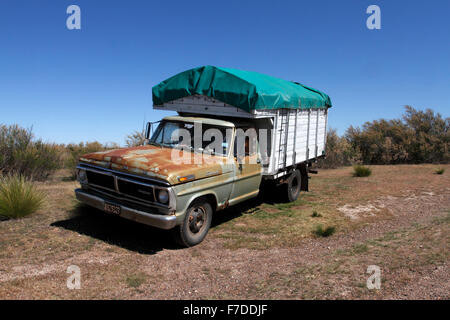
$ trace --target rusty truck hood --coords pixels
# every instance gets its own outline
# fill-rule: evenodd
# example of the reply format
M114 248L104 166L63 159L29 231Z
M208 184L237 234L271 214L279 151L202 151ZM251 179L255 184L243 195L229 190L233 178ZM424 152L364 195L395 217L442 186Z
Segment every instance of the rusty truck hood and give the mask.
M181 183L178 178L189 176L189 181L222 174L228 169L225 164L227 160L225 157L204 155L199 162L198 158L202 155L187 151L186 152L176 149L147 145L143 146L104 151L87 154L80 157L80 162L129 173L155 178L166 181L173 185ZM173 157L172 152L176 152L179 158ZM181 159L189 159L184 164ZM193 158L197 154L197 161Z

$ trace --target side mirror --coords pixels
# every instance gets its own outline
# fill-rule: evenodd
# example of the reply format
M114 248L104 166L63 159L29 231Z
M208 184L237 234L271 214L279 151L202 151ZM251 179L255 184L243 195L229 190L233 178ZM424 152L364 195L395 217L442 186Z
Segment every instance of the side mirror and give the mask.
M152 124L151 122L147 122L145 133L145 139L148 141L150 138Z
M150 136L151 134L152 124L151 122L147 122L146 127L144 134L144 145L147 145L149 142Z

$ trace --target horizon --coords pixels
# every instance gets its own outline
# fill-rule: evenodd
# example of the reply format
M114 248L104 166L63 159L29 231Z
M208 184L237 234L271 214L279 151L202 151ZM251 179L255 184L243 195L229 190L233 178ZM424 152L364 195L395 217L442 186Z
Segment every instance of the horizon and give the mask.
M0 4L0 39L2 43L0 54L0 103L2 114L0 124L16 124L25 128L32 128L36 138L60 144L86 142L117 143L123 147L127 135L142 129L147 121L156 121L175 112L152 110L151 87L182 71L203 65L211 65L257 72L291 81L296 81L324 92L330 96L333 105L329 113L329 126L342 135L350 125L356 127L373 120L401 118L406 104L418 110L430 109L446 118L450 109L450 99L441 96L450 88L450 45L448 32L450 25L446 16L450 5L449 1L436 1L432 6L420 1L350 1L343 3L328 1L311 2L287 1L275 4L259 1L216 3L201 1L186 3L116 2L79 0L54 2L48 0L37 3L29 1L5 1ZM381 30L371 30L366 27L367 7L375 3L381 8ZM66 25L68 6L73 4L81 7L81 30L69 30Z

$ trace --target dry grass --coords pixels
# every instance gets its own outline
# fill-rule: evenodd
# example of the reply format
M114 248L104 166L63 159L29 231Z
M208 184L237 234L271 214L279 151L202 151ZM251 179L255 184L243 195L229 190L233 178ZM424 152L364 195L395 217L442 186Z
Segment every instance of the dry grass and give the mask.
M345 298L374 299L387 298L386 292L394 292L401 286L411 286L411 280L417 273L431 276L430 271L442 269L449 260L450 254L446 248L450 240L450 211L446 217L438 219L422 225L418 225L394 232L389 232L375 239L355 244L346 250L337 250L327 255L326 259L313 263L304 262L299 264L291 271L284 273L274 273L266 280L258 283L252 287L250 295L257 298L274 299L283 299L295 297L303 299L332 298ZM366 285L367 276L366 268L370 265L375 265L381 268L381 290L369 290ZM420 298L421 283L412 284L416 293ZM440 292L445 296L445 287L443 283Z
M214 228L212 234L216 237L225 239L225 247L235 249L240 248L263 249L274 247L290 247L295 246L304 239L310 237L317 225L334 226L340 232L346 232L364 225L365 223L379 219L388 219L392 216L387 207L383 207L383 202L389 202L390 197L405 197L423 192L437 192L448 185L449 179L444 176L433 175L433 165L398 165L394 166L371 166L373 174L369 177L353 178L353 167L346 167L338 169L321 170L318 175L313 175L310 181L310 192L301 194L296 202L286 204L268 203L260 203L256 206L242 212L242 214ZM346 205L350 208L360 205L367 205L370 212L360 219L350 220L338 209ZM236 209L231 209L223 214L233 214ZM315 216L313 212L320 212L320 217ZM373 208L369 207L371 202L375 203Z
M351 167L321 171L310 180L310 193L301 193L301 198L293 204L261 203L248 203L246 207L232 208L216 216L214 228L202 244L194 248L180 249L171 242L169 233L112 216L78 205L72 192L77 186L77 182L63 181L70 172L58 172L53 181L38 184L38 189L47 194L47 204L43 209L23 220L0 221L0 299L88 299L153 298L166 299L217 298L362 298L401 297L400 292L412 293L419 292L421 297L434 297L429 293L446 288L439 283L448 283L448 216L425 221L419 220L448 204L449 182L448 169L443 175L435 175L433 165L372 166L373 176L353 179ZM383 293L369 291L365 288L366 269L369 264L379 264L383 271ZM72 264L79 265L82 275L82 290L67 290L67 267ZM369 203L378 209L371 215L357 215L354 220L338 209L347 205L351 208L361 206L370 208ZM328 238L316 237L311 233L318 224L336 227L337 232ZM404 210L402 224L398 224L399 205L413 203ZM449 298L448 293L438 293L436 297ZM385 222L392 221L390 229L385 226ZM395 210L390 210L391 204L396 204Z
M140 274L136 274L130 275L126 278L126 282L129 287L136 288L140 287L146 280L146 275L142 273L138 273Z

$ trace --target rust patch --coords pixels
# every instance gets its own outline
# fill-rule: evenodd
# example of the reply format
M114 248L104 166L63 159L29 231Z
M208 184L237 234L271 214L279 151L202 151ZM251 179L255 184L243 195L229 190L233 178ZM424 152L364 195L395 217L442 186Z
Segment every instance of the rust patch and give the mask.
M224 204L217 207L217 210L222 210L226 209L229 205L229 201L227 200Z
M81 157L80 161L96 165L107 168L165 180L174 185L179 183L178 177L193 175L198 179L209 177L214 173L214 175L220 175L224 173L225 163L228 158L217 156L196 154L188 151L147 145L143 146L111 150L87 154Z

